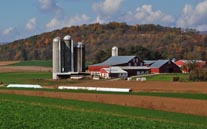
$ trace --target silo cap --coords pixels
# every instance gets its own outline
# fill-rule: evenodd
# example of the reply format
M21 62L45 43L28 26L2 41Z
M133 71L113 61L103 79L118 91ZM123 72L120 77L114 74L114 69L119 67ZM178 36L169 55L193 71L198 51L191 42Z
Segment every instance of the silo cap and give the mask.
M55 43L59 43L60 39L60 37L57 37L53 39L54 44Z
M83 43L82 42L78 42L77 45L78 49L79 48L83 47Z
M117 50L118 48L119 47L116 46L112 47L112 50Z
M70 35L66 35L63 40L66 41L67 41L71 40L71 36Z

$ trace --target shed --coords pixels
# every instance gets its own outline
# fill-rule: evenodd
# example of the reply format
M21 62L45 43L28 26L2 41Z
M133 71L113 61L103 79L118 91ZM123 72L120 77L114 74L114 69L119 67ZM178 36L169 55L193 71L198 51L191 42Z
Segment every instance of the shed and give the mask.
M112 78L110 77L115 78L121 78L126 79L128 77L128 73L126 71L119 67L111 67L107 68L102 68L100 71L100 77L103 78Z
M159 60L157 61L150 66L151 72L152 73L181 73L181 69L173 62L170 60Z
M126 71L128 72L128 76L131 77L129 76L134 76L144 74L149 74L150 72L150 68L145 66L122 66L121 68Z

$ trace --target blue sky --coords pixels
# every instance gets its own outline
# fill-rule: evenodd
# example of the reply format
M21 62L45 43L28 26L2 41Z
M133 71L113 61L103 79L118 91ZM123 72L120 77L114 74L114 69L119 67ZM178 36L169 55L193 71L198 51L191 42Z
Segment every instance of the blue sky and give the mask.
M107 23L111 21L124 22L128 24L161 24L159 25L174 27L191 28L203 31L207 30L207 0L22 0L18 3L13 0L1 0L0 9L0 42L6 42L28 37L37 34L75 25L90 24L98 22L101 23Z

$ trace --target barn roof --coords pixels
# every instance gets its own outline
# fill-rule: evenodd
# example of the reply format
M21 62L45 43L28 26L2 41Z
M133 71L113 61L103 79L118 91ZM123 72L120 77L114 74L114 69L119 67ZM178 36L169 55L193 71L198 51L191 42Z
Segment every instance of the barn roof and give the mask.
M150 66L150 68L160 68L161 67L169 61L170 60L159 60L157 61Z
M113 56L111 57L105 61L101 63L92 65L93 66L110 66L122 64L127 63L131 60L137 56Z
M201 60L179 60L177 61L181 61L185 63L189 63L194 62L198 63L201 62L205 62Z
M111 67L109 68L103 68L106 72L111 73L128 73L119 67Z
M142 70L149 70L151 68L144 66L122 66L120 67L124 70L139 70L137 69Z
M156 62L158 60L144 60L145 65L150 65Z

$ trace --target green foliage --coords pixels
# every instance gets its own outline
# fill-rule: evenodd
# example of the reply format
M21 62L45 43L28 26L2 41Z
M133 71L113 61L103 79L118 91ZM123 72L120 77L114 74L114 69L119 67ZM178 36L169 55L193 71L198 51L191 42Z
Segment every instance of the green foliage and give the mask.
M197 68L195 69L190 72L189 79L193 81L207 81L207 68Z
M97 53L96 52L94 63L100 63L104 61L108 58L110 57L109 51L108 53L103 50L102 50L100 51Z
M88 102L80 101L67 100L47 98L41 97L34 97L15 95L5 95L1 94L0 97L0 128L5 129L17 129L28 128L32 129L39 128L67 128L94 129L98 128L103 129L107 128L114 129L128 129L143 128L141 129L155 128L164 129L169 128L184 129L182 128L195 129L203 129L207 127L206 120L207 122L207 117L189 115L160 111L120 106Z
M157 51L153 51L148 49L141 46L131 46L127 49L129 50L128 55L135 55L141 58L141 59L148 60L155 60L165 58Z

